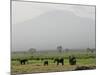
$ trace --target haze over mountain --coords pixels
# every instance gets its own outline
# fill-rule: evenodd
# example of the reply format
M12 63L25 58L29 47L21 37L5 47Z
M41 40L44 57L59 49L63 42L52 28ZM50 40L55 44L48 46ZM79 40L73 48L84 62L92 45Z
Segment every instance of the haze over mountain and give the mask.
M39 15L37 17L29 19L25 21L18 23L12 25L12 51L16 51L27 50L30 48L36 48L38 50L55 50L57 46L61 45L63 48L63 49L67 48L76 49L82 49L90 47L91 48L95 48L95 19L93 19L86 17L81 17L77 15L73 12L65 10L55 9L56 10L49 11Z

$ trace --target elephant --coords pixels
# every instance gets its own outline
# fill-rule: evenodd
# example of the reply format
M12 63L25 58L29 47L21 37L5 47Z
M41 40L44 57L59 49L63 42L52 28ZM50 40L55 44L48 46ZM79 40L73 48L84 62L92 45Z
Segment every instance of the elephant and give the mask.
M44 61L44 66L47 65L48 67L48 61L46 61L48 60Z
M76 57L74 56L69 56L69 64L72 65L76 65Z
M56 61L58 66L59 64L60 63L61 63L63 67L64 63L64 58L59 58L61 59L56 58L55 60L54 58L54 64Z
M19 61L21 65L25 65L27 61L28 64L28 60L26 59L20 59Z

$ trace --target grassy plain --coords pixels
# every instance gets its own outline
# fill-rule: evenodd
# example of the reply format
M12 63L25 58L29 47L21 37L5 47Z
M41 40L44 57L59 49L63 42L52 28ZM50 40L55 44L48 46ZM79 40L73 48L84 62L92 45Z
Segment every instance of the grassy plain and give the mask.
M60 53L56 51L45 51L41 52L37 52L33 53L25 52L16 52L12 53L11 66L12 64L11 69L12 74L19 74L36 73L51 72L70 71L74 70L77 66L96 66L96 54L94 53L88 53L85 51L72 51L64 52ZM71 55L74 55L76 57L77 63L77 64L73 66L71 65L69 65L68 57ZM64 66L61 65L61 64L57 66L55 62L54 64L54 58L59 58L62 57L64 58ZM22 65L15 59L22 59L25 58L29 59L28 64L24 65ZM49 61L49 65L47 66L45 66L43 65L44 60L49 60L47 61ZM45 59L43 60L40 59Z

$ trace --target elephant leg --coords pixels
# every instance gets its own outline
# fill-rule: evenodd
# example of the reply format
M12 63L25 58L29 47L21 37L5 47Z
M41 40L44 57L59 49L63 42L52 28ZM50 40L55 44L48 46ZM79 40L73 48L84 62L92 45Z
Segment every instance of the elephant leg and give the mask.
M59 62L57 62L57 65L59 65Z
M62 62L62 65L64 65L64 62Z
M20 61L21 66L22 65L22 61Z
M23 64L25 64L25 62L23 60Z

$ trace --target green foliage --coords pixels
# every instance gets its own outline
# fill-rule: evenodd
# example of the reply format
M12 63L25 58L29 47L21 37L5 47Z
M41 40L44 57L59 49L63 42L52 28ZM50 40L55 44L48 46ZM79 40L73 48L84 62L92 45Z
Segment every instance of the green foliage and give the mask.
M15 52L17 53L12 53L12 55L11 59L14 60L20 59L23 58L21 59L25 58L31 60L42 60L47 59L52 60L56 58L61 58L61 57L65 59L68 59L69 57L69 56L73 55L78 59L85 59L92 58L96 58L96 54L94 53L90 53L79 51L75 51L77 52L73 51L58 53L60 52L55 52L51 51L53 52L43 52L39 53L41 52L37 52L33 54L32 54L28 52L26 54L22 53L19 53Z

